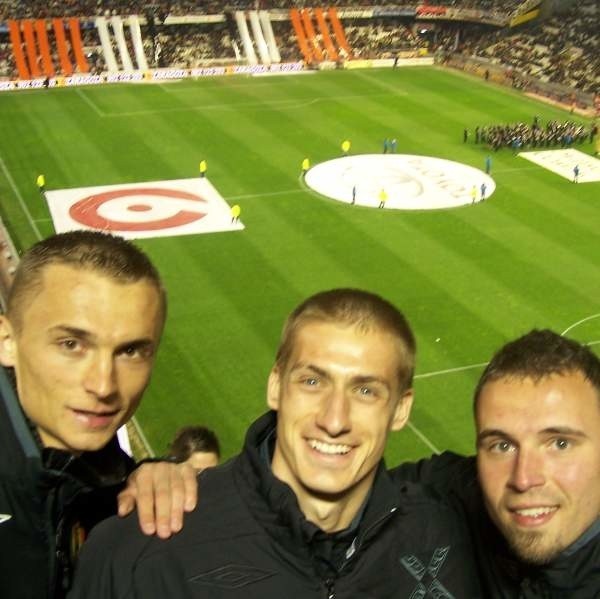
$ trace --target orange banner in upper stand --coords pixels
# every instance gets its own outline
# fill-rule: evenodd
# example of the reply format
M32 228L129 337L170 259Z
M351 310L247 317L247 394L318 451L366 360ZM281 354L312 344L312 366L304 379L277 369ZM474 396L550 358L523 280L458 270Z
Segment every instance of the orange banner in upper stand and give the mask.
M85 73L89 73L89 67L83 50L83 46L81 38L80 25L78 18L69 18L68 21L71 39L71 43L74 53L78 70L80 72Z
M54 18L52 21L57 47L61 69L62 73L67 76L71 75L73 72L72 64L69 57L63 22L60 18Z
M310 9L303 8L301 11L302 20L306 34L309 46L313 49L314 55L317 61L321 62L323 59L323 54L315 33L314 27L313 27Z
M298 9L294 8L290 10L290 16L294 30L295 31L299 47L306 63L311 64L313 60L313 56L306 39L305 33Z
M351 58L352 52L347 40L342 26L337 15L337 11L334 7L328 8L328 13L329 19L332 25L336 40L339 48L343 49L347 55L347 58Z
M37 35L38 43L41 55L43 72L47 77L52 77L56 74L53 65L49 46L46 28L46 21L39 19L35 21L35 28Z
M25 60L18 21L13 20L9 20L8 24L13 55L18 72L19 78L25 80L30 79L30 74Z
M23 33L25 41L25 46L29 69L32 77L33 78L42 76L41 75L39 64L40 57L38 56L33 25L33 20L26 19L21 21L23 29Z
M337 61L339 57L330 37L329 30L324 14L323 9L319 7L314 10L318 26L321 33L322 34L323 44L326 51L328 60Z

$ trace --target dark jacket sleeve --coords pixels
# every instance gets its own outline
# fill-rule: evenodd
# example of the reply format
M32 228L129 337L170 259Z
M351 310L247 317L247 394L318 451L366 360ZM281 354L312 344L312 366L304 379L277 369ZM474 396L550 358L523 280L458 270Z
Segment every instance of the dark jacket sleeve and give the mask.
M417 482L434 488L440 493L458 492L466 486L471 487L476 483L476 468L474 456L465 457L449 451L415 462L406 462L388 471L396 483L409 482Z

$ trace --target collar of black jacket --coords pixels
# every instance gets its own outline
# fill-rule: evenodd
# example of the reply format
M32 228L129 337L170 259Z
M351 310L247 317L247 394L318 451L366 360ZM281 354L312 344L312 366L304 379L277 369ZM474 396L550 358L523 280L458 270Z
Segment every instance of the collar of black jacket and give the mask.
M43 464L50 478L57 475L72 477L87 486L98 488L122 483L133 468L134 464L133 460L122 451L115 436L102 449L92 452L85 452L77 457L66 451L53 448L43 448L42 453Z
M296 553L303 551L312 557L324 551L331 554L337 568L341 567L338 556L342 556L342 561L350 558L365 540L375 533L395 512L400 512L400 489L389 480L383 460L379 466L371 492L349 528L332 534L326 533L305 518L299 507L296 496L290 487L275 477L269 467L276 433L277 416L275 411L270 411L255 422L247 433L242 463L246 478L240 489L254 514L277 537L277 541L287 546Z

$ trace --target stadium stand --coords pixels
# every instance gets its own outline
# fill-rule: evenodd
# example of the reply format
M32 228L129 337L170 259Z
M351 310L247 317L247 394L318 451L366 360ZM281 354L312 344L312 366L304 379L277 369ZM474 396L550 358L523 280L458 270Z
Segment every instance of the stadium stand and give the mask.
M600 10L595 0L586 0L567 12L541 21L536 21L517 28L504 28L494 31L480 26L466 25L461 28L462 39L457 51L465 55L483 57L498 65L514 70L521 79L534 77L542 82L556 83L592 94L600 92L600 55L597 50L600 45L600 34L598 30L600 19ZM451 34L440 40L445 50L454 49L455 35ZM456 27L450 29L455 33Z
M407 23L396 18L390 19L369 19L353 20L354 24L349 25L347 20L345 28L348 41L353 50L354 56L362 58L392 58L399 52L419 49L423 44Z
M523 25L511 27L509 20L532 4L530 0L439 0L428 4L407 0L400 5L370 0L336 0L327 4L330 9L314 7L314 3L288 0L259 0L259 7L271 11L271 25L281 60L286 63L304 59L307 64L351 58L392 58L404 52L430 51L451 66L465 69L465 61L475 60L479 66L471 69L504 84L559 98L561 102L589 106L600 91L600 36L598 29L600 10L596 0L585 0L554 16L536 18ZM10 79L81 73L126 70L136 52L132 27L126 20L128 15L139 14L141 40L149 67L178 69L244 63L248 60L248 33L240 33L235 11L256 9L256 0L238 0L198 2L190 0L143 2L136 0L50 0L0 0L0 78ZM122 34L110 33L105 43L112 47L116 59L107 62L107 46L102 46L96 16L105 16L111 33L115 29L114 19L123 21ZM340 41L336 28L337 14L343 27ZM40 41L38 54L34 50L33 35ZM74 30L80 22L81 44ZM19 24L16 38L13 25L7 26L10 22ZM80 16L80 21L68 21L72 15ZM44 31L41 19L49 17ZM571 101L570 90L578 94Z
M222 23L215 24L195 24L175 26L157 26L157 39L159 51L154 53L154 61L156 66L168 66L174 68L194 68L202 65L233 62L236 60L233 44L226 24Z
M164 18L168 15L179 16L209 14L221 14L226 11L239 10L248 10L258 8L267 10L312 7L319 4L306 0L258 0L229 0L222 2L211 0L201 3L194 0L144 2L140 0L53 0L49 2L42 0L1 0L0 5L0 21L10 18L41 18L73 16L95 16L145 14L150 10ZM400 3L371 0L334 0L327 3L328 6L345 7L378 7L413 8L423 4L482 10L504 15L512 14L523 4L523 0L438 0L426 3L416 0L404 0Z

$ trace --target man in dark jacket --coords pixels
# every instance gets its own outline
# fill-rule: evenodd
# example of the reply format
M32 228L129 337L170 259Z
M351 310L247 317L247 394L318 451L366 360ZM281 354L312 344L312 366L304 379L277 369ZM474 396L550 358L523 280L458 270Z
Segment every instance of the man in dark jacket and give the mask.
M125 240L100 233L79 231L48 238L32 247L21 259L8 300L6 314L0 317L0 363L11 370L0 372L0 596L12 599L40 599L63 596L70 582L75 555L90 528L101 519L116 513L116 496L134 463L119 447L114 433L133 414L147 385L163 327L166 309L165 294L157 271L143 253Z
M454 501L460 515L470 522L479 561L485 596L491 599L593 599L600 595L600 359L585 346L547 330L535 330L499 349L484 372L475 391L475 412L477 432L477 460L446 453L415 465L403 465L391 473L401 486L408 479L428 482Z
M142 536L132 521L111 519L97 527L84 548L71 598L106 599L119 597L222 598L358 599L479 597L470 547L460 522L438 496L408 484L394 485L385 471L382 456L389 431L403 428L411 409L415 343L411 330L399 310L377 296L357 290L335 290L315 295L301 304L287 320L274 367L269 377L267 397L271 411L250 427L243 452L225 465L203 472L199 507L188 517L183 532L164 542Z

